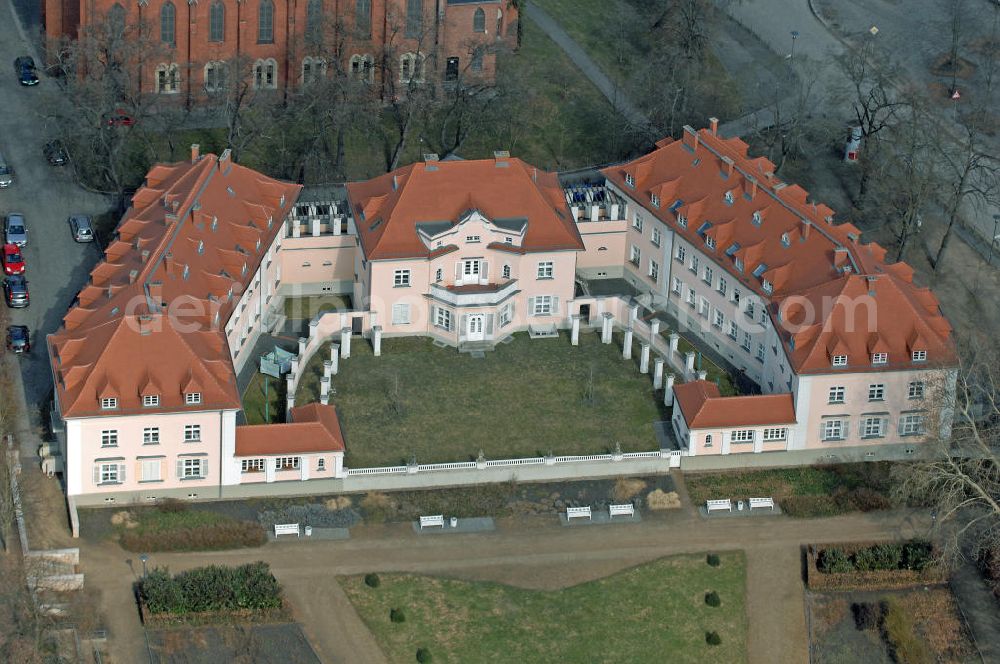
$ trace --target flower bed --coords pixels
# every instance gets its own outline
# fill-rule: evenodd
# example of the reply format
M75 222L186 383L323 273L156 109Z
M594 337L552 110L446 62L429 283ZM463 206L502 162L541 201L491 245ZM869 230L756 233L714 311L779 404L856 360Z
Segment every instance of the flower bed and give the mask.
M900 542L851 543L810 546L808 551L807 582L810 589L831 591L842 590L868 590L905 588L913 586L945 583L947 576L945 570L937 563L930 543L918 540Z

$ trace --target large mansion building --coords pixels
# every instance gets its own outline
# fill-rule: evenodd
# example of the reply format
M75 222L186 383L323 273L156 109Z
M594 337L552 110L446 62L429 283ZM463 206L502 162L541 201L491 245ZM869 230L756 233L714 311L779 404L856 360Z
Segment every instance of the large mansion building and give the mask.
M663 399L673 406L670 427L682 456L695 456L801 450L842 452L888 446L910 449L940 427L928 397L953 381L956 362L950 328L930 291L915 285L908 265L885 263L885 249L860 242L860 232L850 224L833 224L831 209L809 201L805 190L778 181L768 160L748 157L746 143L717 136L714 123L709 130L686 129L681 140L664 140L647 156L603 170L603 181L570 184L499 151L493 159L438 161L433 155L375 179L349 184L340 196L302 190L193 148L190 162L154 166L60 330L48 338L67 493L80 503L165 497L216 498L233 487L265 483L344 477L344 441L330 391L316 404L295 404L297 377L312 356L329 352L325 376L350 357L350 343L371 343L377 356L384 336L425 336L450 347L483 349L521 330L545 336L559 329L599 328L610 343L612 327L643 342L644 367L653 349L658 372L668 366ZM287 295L350 294L353 310L317 315L292 360L285 423L238 426L241 403L236 376L255 361L257 339L277 325ZM677 334L658 335L661 320L742 372L761 394L726 397L677 350ZM577 283L624 277L640 292L636 298L591 295ZM638 318L640 301L651 313Z
M518 9L506 0L209 0L201 3L170 0L45 0L41 11L51 57L55 57L60 40L78 38L93 30L113 41L117 38L142 42L144 57L137 79L138 92L177 95L189 103L222 92L235 76L248 76L254 88L291 91L339 68L359 81L392 83L397 90L425 81L493 80L498 46L513 46Z

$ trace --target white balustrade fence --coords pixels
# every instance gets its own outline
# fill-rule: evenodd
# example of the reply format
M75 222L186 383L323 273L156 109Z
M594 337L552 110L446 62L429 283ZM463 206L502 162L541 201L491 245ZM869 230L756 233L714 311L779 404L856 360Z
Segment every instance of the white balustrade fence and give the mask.
M623 453L618 456L611 454L541 457L427 464L403 466L344 469L344 476L366 476L375 475L457 471L464 470L483 470L493 468L544 464L548 465L574 463L600 462L613 463L624 460L655 459L668 459L670 468L679 468L682 452L674 450L662 450L658 451L636 452Z

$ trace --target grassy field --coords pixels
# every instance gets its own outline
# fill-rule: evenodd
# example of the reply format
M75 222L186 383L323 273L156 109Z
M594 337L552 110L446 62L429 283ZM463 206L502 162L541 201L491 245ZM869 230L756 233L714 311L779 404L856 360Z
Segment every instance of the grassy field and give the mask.
M342 586L391 661L411 663L418 648L428 648L435 663L520 662L563 664L573 662L724 662L728 664L746 661L745 562L742 552L722 553L720 567L709 567L702 555L668 557L594 581L556 591L526 590L493 583L476 583L415 575L382 575L379 588L368 587L361 576L341 578ZM707 607L703 596L713 590L719 594L721 607ZM715 631L722 637L720 646L706 645L706 631ZM392 608L404 610L405 622L393 623L388 616Z
M741 471L705 474L686 474L685 479L692 503L698 505L709 499L727 498L744 499L751 497L774 497L785 511L793 516L825 516L852 511L876 509L888 507L890 463L877 462Z
M340 374L333 379L334 397L347 443L346 465L353 467L404 464L414 453L420 463L470 460L482 449L489 459L558 454L590 454L611 452L618 441L625 452L657 449L652 422L669 418L652 388L650 377L637 373L635 354L632 361L622 361L620 345L602 345L597 334L582 334L580 347L571 347L568 338L531 340L522 332L509 344L502 344L483 359L474 359L451 348L437 348L426 338L384 339L382 357L375 358L367 341L354 339L351 358L340 363ZM323 359L329 357L325 346L315 355L305 370L295 403L304 404L317 399ZM593 373L593 399L585 398L591 369Z
M627 80L632 66L642 60L641 46L633 39L636 23L639 17L634 7L624 0L537 0L537 5L556 20L565 31L575 40L612 80L621 83Z

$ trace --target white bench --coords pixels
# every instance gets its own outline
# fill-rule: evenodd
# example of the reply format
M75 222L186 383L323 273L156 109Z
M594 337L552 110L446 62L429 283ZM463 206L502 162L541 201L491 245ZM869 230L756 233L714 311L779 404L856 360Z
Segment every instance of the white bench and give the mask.
M574 518L581 518L586 517L589 521L592 517L591 509L590 505L585 507L566 507L566 517L568 521Z
M293 534L300 537L300 527L298 523L292 524L274 524L274 531L275 537L282 535Z
M713 511L723 510L732 512L732 501L728 499L723 499L719 500L706 500L706 509L709 514Z
M751 511L755 508L762 508L766 507L773 511L774 509L774 500L770 497L765 498L748 498L749 508Z
M443 515L433 515L431 516L420 516L419 521L420 529L427 527L439 527L444 528L444 519Z
M609 518L613 519L616 516L626 516L630 517L634 516L634 505L630 503L625 504L609 504Z

